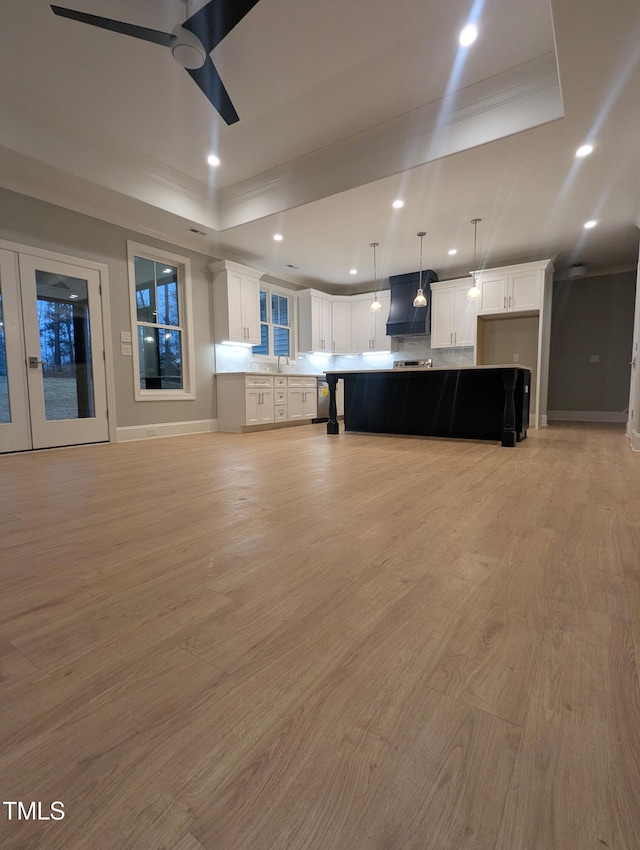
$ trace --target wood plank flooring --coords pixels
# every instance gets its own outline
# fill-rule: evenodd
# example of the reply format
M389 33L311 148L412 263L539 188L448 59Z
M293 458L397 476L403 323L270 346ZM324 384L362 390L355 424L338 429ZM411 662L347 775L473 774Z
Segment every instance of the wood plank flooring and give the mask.
M344 434L328 438L323 425L243 435L213 434L0 457L0 624L0 790L5 801L64 802L63 821L19 820L0 808L0 846L4 850L459 850L639 850L640 841L640 463L618 426L566 424L540 430L513 450L490 444Z

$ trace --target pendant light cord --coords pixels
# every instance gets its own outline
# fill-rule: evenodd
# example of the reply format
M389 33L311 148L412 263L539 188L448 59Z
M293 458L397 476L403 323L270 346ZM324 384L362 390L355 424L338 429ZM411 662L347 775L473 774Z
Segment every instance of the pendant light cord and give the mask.
M376 254L376 247L380 244L375 242L374 243L370 243L370 245L373 249L373 255L374 277L374 300L377 300L377 277Z
M476 257L477 241L477 224L482 220L479 218L474 218L471 222L474 226L474 238L473 261L473 268L472 277L474 286L477 286L476 279L476 269L477 261Z

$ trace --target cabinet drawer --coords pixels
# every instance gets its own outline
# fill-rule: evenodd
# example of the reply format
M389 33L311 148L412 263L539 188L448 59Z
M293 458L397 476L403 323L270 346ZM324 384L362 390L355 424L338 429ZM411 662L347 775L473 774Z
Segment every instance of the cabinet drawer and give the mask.
M245 378L245 387L260 387L273 388L273 378L268 376L250 376L246 375Z
M273 380L274 380L274 386L277 388L281 387L286 388L287 384L287 378L283 376L275 376Z
M281 405L286 404L287 400L286 390L275 389L274 403L277 405Z
M286 405L276 405L274 409L275 413L274 414L275 421L287 421L287 409Z
M313 377L298 376L296 377L288 377L287 379L289 388L299 388L297 387L306 388L315 388L317 385L317 378Z

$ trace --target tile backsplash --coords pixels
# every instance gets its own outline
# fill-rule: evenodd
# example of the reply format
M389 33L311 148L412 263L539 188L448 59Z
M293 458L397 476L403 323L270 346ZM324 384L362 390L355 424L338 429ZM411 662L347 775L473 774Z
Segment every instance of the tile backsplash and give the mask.
M474 365L474 352L472 347L449 349L430 349L430 336L395 337L391 339L391 352L382 354L325 355L308 353L300 353L296 359L291 358L290 363L281 362L283 373L321 374L329 370L362 370L391 368L395 360L414 360L431 358L434 366L448 366L452 367ZM215 372L224 372L276 371L277 362L275 358L254 359L250 348L243 346L219 345L215 345Z

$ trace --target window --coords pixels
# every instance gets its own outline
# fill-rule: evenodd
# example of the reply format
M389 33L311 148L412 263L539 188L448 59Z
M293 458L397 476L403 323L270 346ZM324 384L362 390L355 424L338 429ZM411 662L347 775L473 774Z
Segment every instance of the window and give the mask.
M128 243L130 285L134 356L135 394L136 400L194 398L193 345L191 326L191 297L190 260L133 243Z
M281 355L291 356L292 352L291 339L291 311L292 297L273 290L260 290L260 319L261 343L252 349L254 355L262 355L274 357Z

